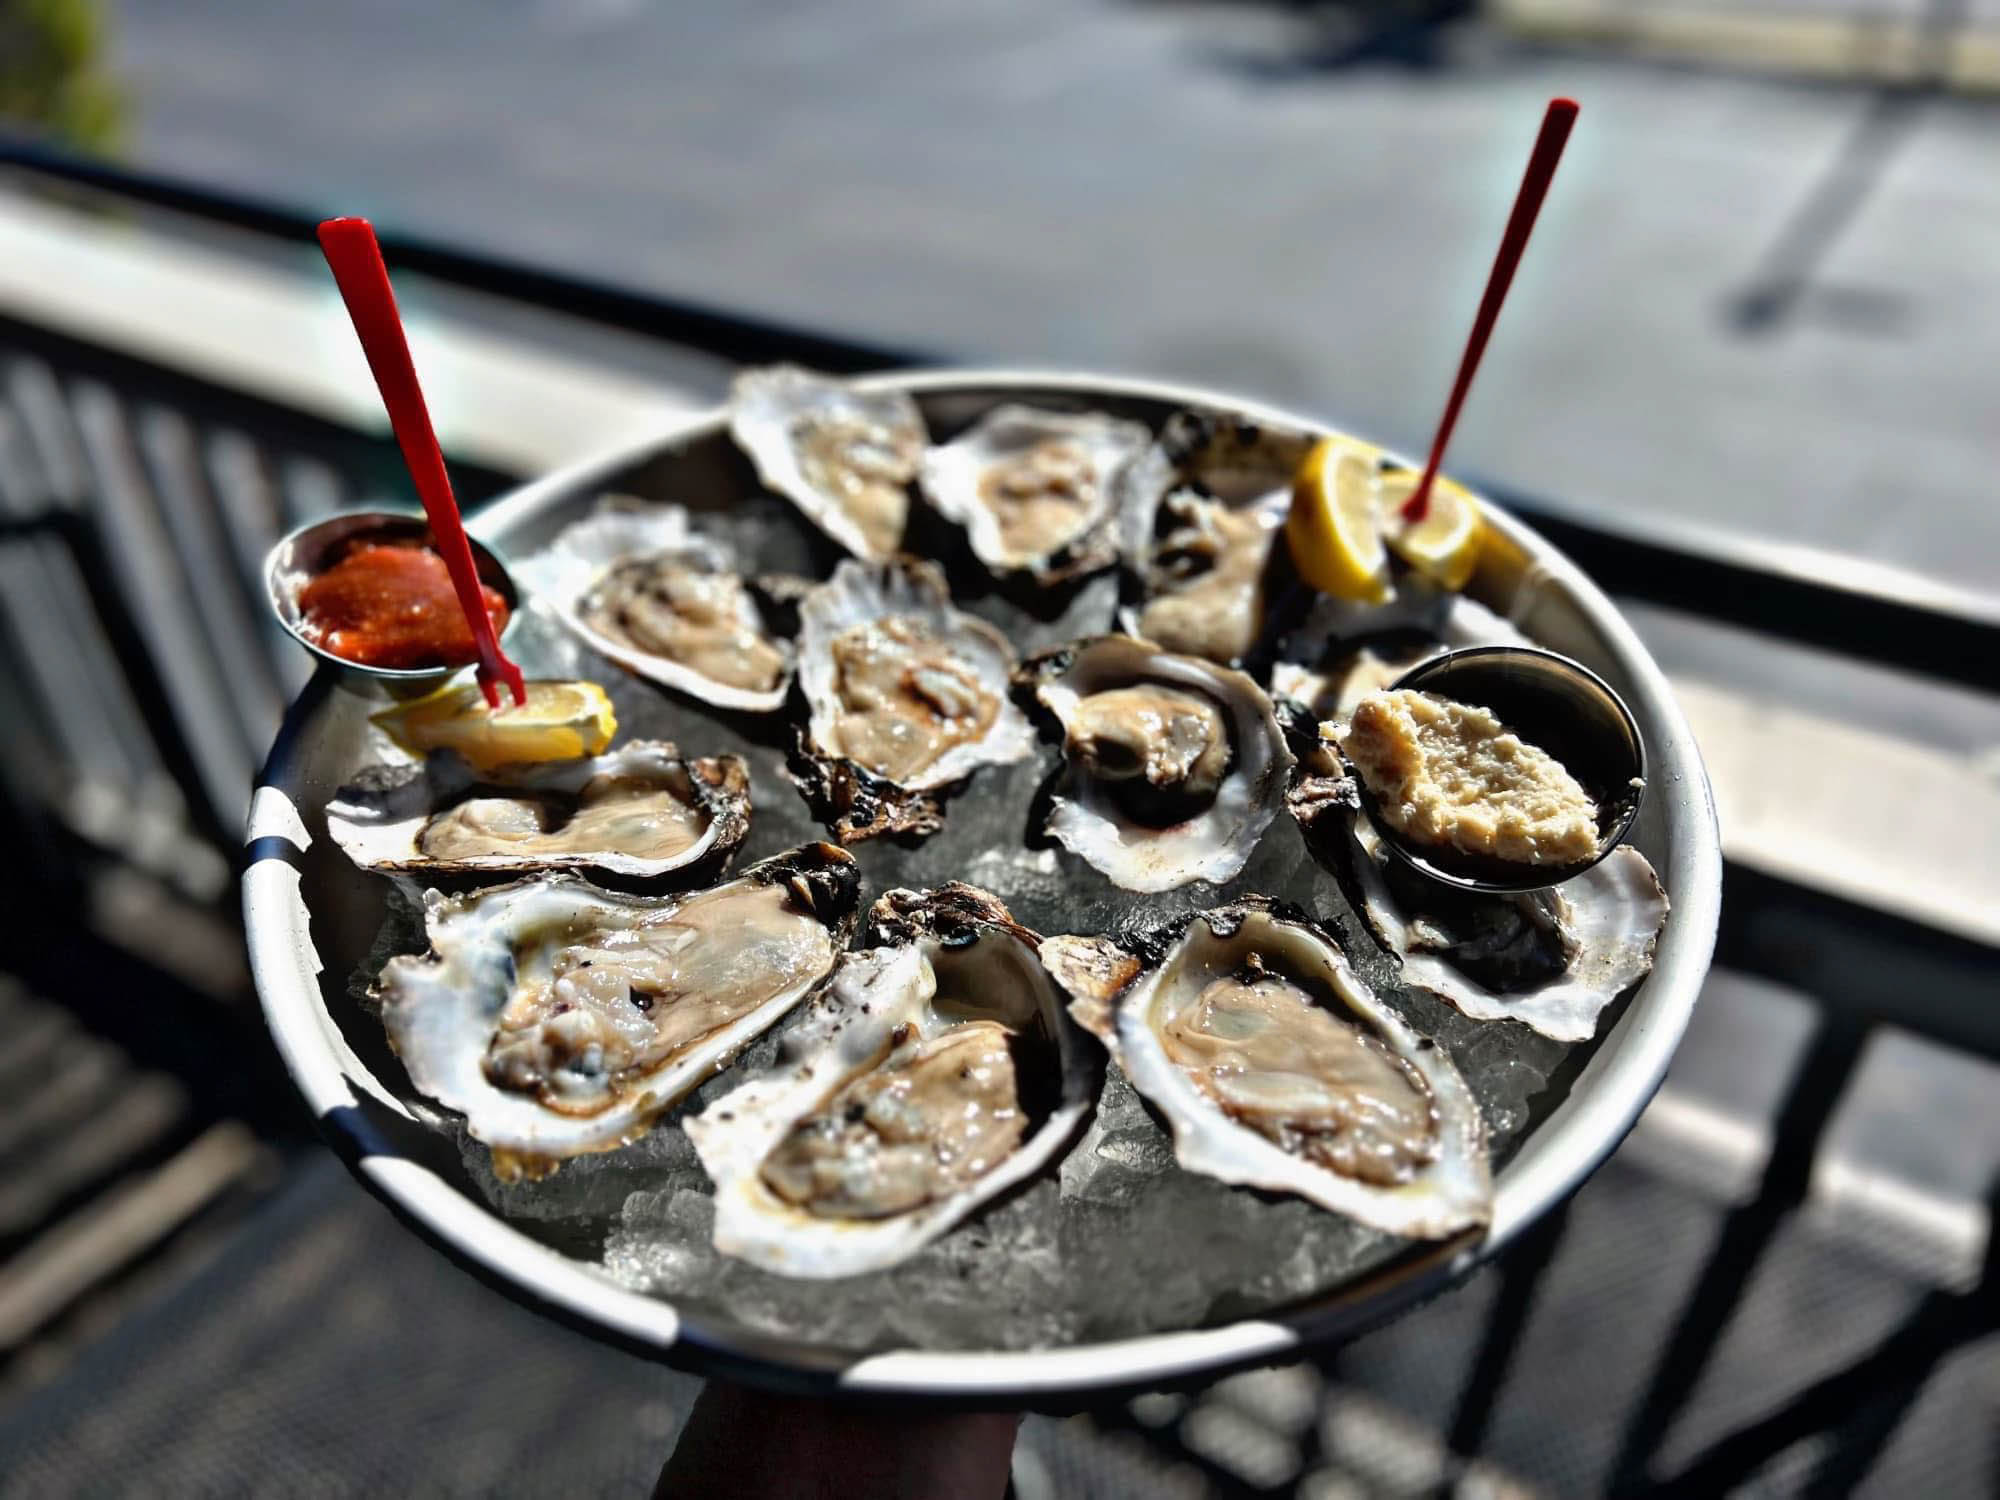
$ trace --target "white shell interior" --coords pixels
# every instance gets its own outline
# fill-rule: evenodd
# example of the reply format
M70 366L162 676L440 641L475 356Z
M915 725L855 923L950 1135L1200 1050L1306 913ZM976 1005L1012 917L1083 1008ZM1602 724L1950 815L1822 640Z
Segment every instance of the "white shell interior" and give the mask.
M869 389L788 365L744 371L733 383L730 410L730 431L736 443L751 459L764 485L791 500L817 527L859 559L882 560L836 496L826 494L808 479L802 468L793 433L795 419L808 411L850 412L888 428L914 433L918 447L927 446L927 428L916 404L906 393L891 389Z

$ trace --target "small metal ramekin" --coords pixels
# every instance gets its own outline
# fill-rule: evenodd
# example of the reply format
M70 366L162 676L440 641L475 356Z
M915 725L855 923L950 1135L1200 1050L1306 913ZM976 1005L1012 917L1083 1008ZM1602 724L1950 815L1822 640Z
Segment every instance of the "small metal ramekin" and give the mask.
M314 657L335 669L343 686L363 694L405 700L428 696L474 663L419 669L392 669L355 662L331 653L308 637L297 601L304 583L321 571L334 551L364 536L392 541L429 539L429 525L421 514L380 511L352 511L340 513L298 528L277 543L266 558L264 575L269 603L286 630ZM520 611L520 594L505 563L494 551L475 538L470 542L480 580L499 591L510 613L499 634L503 643Z

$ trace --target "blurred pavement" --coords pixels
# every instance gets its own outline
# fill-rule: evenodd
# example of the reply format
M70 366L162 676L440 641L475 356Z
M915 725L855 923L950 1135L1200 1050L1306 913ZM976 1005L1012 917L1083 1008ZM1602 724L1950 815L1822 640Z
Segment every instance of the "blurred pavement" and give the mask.
M328 210L353 211L532 261L955 357L1095 367L1201 380L1295 404L1407 447L1421 446L1442 397L1544 97L1570 91L1585 112L1453 450L1456 468L1566 503L1691 518L1856 552L1985 587L2000 549L2000 510L1989 502L2000 320L2000 108L1985 103L1713 74L1512 48L1475 27L1408 42L1416 57L1344 65L1284 7L932 0L679 6L636 0L353 0L338 7L269 7L250 0L122 0L112 24L115 57L132 90L137 163Z

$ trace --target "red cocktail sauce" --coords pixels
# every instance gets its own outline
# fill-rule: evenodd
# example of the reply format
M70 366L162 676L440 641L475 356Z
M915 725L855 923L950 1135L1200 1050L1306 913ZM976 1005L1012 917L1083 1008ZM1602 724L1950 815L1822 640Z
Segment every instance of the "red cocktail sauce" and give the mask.
M469 664L476 659L476 648L441 555L419 542L363 542L349 548L334 564L307 581L297 597L304 633L323 650L357 664L392 669L421 669ZM481 592L496 634L505 626L510 610L502 594L482 581Z

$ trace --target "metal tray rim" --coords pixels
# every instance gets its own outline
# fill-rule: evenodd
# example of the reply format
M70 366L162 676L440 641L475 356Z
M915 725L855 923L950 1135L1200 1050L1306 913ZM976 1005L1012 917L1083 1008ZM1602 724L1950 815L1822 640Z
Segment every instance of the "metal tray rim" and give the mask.
M1564 1100L1499 1174L1493 1223L1485 1235L1416 1248L1366 1276L1276 1315L1215 1327L1036 1351L900 1351L855 1358L681 1315L669 1302L625 1288L528 1237L406 1154L358 1106L362 1097L401 1113L394 1101L368 1088L320 998L317 957L295 862L310 839L287 790L300 738L334 682L324 667L290 707L259 780L248 822L242 892L252 971L268 1025L295 1083L338 1152L362 1181L426 1238L515 1299L650 1357L802 1390L1022 1404L1186 1381L1278 1360L1314 1344L1352 1336L1440 1290L1497 1252L1574 1190L1619 1144L1658 1087L1691 1014L1712 954L1720 905L1721 853L1712 794L1690 731L1661 672L1609 599L1570 561L1504 509L1489 505L1494 524L1571 593L1629 675L1635 712L1652 735L1661 783L1677 790L1665 827L1677 863L1695 872L1674 882L1674 909L1648 981L1596 1049ZM1260 421L1324 429L1326 423L1203 389L1078 372L967 368L883 373L857 383L922 393L964 388L1119 395L1236 410ZM486 509L472 529L493 538L569 496L727 418L719 408L527 484Z

